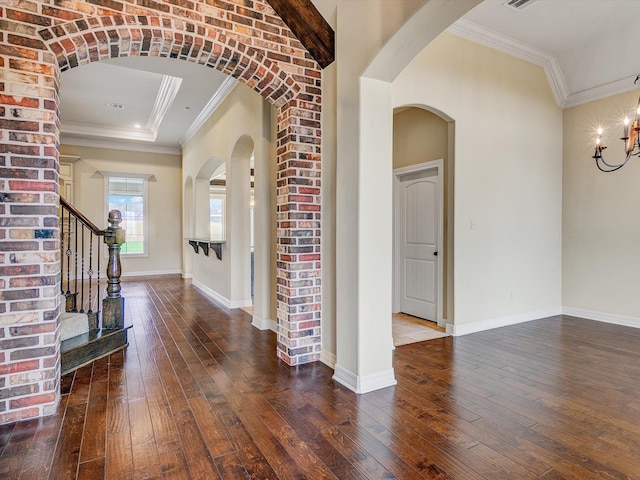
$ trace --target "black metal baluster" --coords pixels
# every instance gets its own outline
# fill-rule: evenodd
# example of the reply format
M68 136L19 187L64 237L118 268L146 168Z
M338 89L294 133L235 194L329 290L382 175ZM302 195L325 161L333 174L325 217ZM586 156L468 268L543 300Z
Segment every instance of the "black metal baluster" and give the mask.
M77 286L78 278L78 220L79 219L75 218L75 233L74 254L75 252L74 259L74 293L73 291L74 299L74 306L73 311L78 311L77 297L78 289L78 284Z
M71 257L72 252L71 249L71 213L67 211L68 217L67 222L68 226L67 231L67 248L66 252L67 262L67 287L66 296L71 295L70 288L70 279Z
M88 281L88 301L89 301L87 314L92 314L92 300L93 302L92 293L92 280L93 272L92 268L93 258L93 246L94 236L92 231L90 229L89 258Z
M81 234L81 276L80 293L81 291L80 298L80 312L84 314L84 305L85 301L84 290L84 280L85 258L85 228L83 224Z
M96 317L98 317L100 311L100 264L101 250L101 246L100 237L97 237L97 288L96 286L97 293L96 293L98 301L97 303L97 307L98 313L97 311ZM96 322L101 323L99 317ZM96 325L97 328L100 325Z

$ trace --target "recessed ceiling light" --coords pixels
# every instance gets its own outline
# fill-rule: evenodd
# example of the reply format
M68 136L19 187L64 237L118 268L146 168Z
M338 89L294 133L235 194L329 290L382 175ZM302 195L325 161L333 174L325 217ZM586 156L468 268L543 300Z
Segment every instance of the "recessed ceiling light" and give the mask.
M108 106L112 108L119 109L124 109L126 105L117 103L113 103L109 102L111 103L107 103L107 107Z
M134 127L137 128L141 128L141 124L136 123L135 125L134 123Z

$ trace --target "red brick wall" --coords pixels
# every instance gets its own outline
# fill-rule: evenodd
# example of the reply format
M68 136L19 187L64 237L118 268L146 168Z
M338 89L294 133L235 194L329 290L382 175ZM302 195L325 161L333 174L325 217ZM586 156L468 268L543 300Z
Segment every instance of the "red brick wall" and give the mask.
M3 0L0 4L0 293L0 423L52 413L57 403L59 371L58 303L60 257L57 213L58 197L58 83L60 71L114 56L146 55L178 58L215 68L246 83L278 108L277 262L278 270L278 356L292 366L320 358L320 185L321 91L319 67L267 3L261 0L130 0L51 1Z

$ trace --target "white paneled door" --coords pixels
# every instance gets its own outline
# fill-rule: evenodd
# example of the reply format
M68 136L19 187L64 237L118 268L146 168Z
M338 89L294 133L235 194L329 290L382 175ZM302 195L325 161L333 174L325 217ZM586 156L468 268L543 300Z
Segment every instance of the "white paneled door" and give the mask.
M397 189L396 227L397 271L399 310L404 313L433 321L438 321L439 277L438 244L440 237L440 192L439 169L435 168L398 176Z

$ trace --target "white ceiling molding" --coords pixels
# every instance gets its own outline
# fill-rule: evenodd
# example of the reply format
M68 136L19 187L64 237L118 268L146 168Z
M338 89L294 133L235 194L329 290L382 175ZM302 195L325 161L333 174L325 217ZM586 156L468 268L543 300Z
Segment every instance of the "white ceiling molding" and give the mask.
M554 96L559 107L564 108L568 93L567 87L559 65L555 57L543 51L531 47L523 43L462 18L449 27L447 31L456 35L527 61L543 67Z
M148 142L155 142L157 137L159 128L167 114L179 90L182 80L181 78L164 75L157 94L154 106L147 122L146 128L116 127L106 127L103 125L97 125L69 122L62 122L61 128L61 132L67 134L114 138L125 140L130 140Z
M73 135L84 135L89 136L102 137L149 142L154 142L157 134L144 128L136 129L132 128L107 127L99 125L66 122L62 122L61 129L61 133Z
M181 149L177 147L162 146L148 143L129 143L124 141L120 142L116 142L108 140L101 140L93 138L87 138L71 136L63 134L60 139L60 143L64 145L69 145L85 147L111 149L115 150L130 151L175 155L181 155Z
M154 137L153 142L156 139L159 128L172 105L179 90L182 82L182 78L164 75L157 95L155 103L147 124L147 130L154 132Z
M179 142L181 146L184 146L203 125L214 112L224 101L238 83L234 77L229 76L224 81L220 87L210 99L193 123L185 133Z
M637 89L638 85L634 84L637 75L633 75L618 80L569 95L565 103L565 108L579 105L618 94Z

